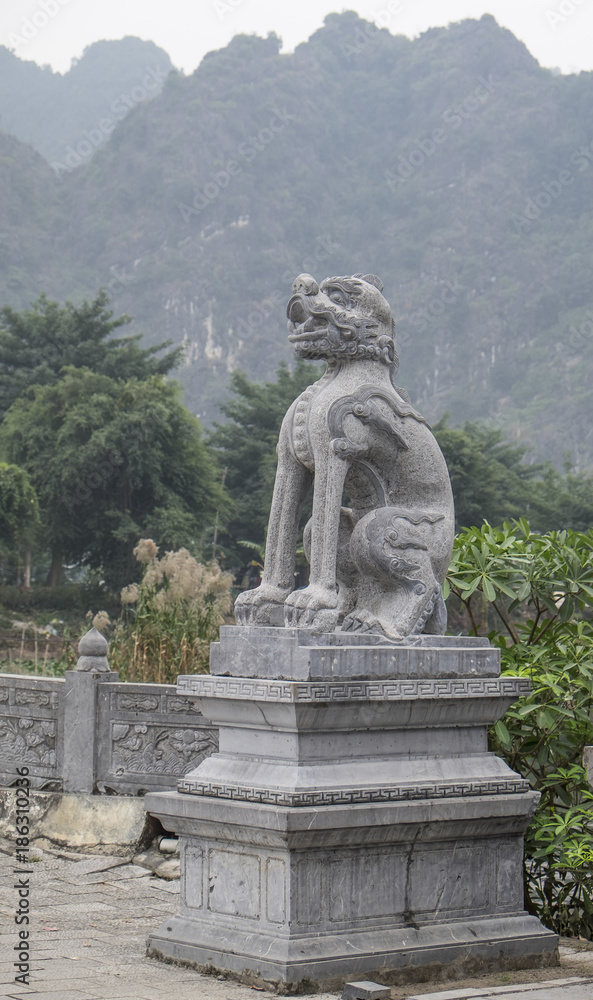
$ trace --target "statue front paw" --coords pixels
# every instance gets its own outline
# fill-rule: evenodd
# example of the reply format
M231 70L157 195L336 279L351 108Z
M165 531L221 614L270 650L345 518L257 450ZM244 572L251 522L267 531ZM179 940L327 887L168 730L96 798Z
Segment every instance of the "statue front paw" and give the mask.
M333 631L336 627L339 615L337 591L311 585L303 590L296 591L289 595L284 604L284 622L286 627L303 628L312 629L316 632L324 632Z
M284 623L284 602L287 595L286 591L262 584L258 588L244 592L237 597L234 607L235 619L237 624L243 626L255 626L282 627Z

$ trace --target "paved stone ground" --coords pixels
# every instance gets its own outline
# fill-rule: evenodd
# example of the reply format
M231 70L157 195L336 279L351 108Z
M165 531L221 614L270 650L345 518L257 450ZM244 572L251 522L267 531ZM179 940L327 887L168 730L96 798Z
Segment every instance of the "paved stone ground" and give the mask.
M146 958L145 953L146 937L168 914L175 912L180 882L156 877L148 869L128 863L123 858L92 855L59 854L33 847L30 879L31 895L31 973L28 987L14 982L17 935L14 916L18 901L13 870L15 866L14 849L5 841L0 847L0 997L10 1000L29 996L36 1000L231 1000L251 1000L258 995L270 999L271 994L222 978L211 977ZM593 1000L593 951L589 942L563 948L563 968L497 974L460 981L448 987L436 983L392 988L392 1000L423 997L427 1000L561 1000ZM336 1000L336 994L317 994L318 1000ZM563 977L564 983L555 985L549 982Z
M576 978L572 977L536 984L524 984L520 987L514 986L508 986L482 989L478 988L468 988L418 994L408 997L407 1000L593 1000L593 979L585 980L581 977Z

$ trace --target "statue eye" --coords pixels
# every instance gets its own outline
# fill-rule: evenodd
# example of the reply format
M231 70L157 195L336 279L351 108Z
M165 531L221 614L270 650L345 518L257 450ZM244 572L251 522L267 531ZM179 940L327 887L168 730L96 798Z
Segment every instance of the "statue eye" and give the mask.
M342 292L336 289L329 293L329 298L334 302L341 305L345 305L345 297Z

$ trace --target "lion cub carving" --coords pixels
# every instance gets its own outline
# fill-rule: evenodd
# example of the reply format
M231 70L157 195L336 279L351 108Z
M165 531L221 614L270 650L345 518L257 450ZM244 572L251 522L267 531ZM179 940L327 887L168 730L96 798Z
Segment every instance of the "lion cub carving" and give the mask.
M398 364L393 337L394 322L379 279L373 275L328 278L319 285L309 273L297 277L287 308L289 339L299 357L327 361L327 372L292 404L283 421L278 444L278 466L269 523L263 579L259 588L240 594L234 608L239 625L309 627L318 632L335 630L377 633L394 642L421 632L443 634L447 621L441 589L451 555L454 530L454 508L445 460L427 424L393 383ZM292 590L300 510L313 483L313 513L303 536L310 564L310 583L304 590Z

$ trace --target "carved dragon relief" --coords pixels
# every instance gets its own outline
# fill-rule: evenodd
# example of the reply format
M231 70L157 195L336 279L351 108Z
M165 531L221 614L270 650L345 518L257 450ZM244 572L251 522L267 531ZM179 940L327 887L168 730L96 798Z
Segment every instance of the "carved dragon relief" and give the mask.
M292 404L283 421L278 444L278 467L270 516L262 586L239 596L235 606L236 621L245 625L308 627L318 631L371 631L397 643L419 632L443 633L447 622L441 588L450 558L454 533L453 501L446 464L429 427L395 383L398 361L393 335L394 322L379 279L372 274L329 278L320 284L309 274L297 277L287 308L289 339L299 357L327 361L327 372ZM293 590L295 554L301 508L313 485L313 513L304 533L304 547L311 566L309 586L302 590Z

